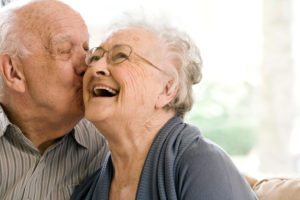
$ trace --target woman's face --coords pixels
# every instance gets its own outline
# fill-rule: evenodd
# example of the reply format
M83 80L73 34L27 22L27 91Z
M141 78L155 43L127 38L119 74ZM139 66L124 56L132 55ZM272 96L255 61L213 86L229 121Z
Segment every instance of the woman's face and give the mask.
M157 104L160 103L161 95L163 95L168 78L165 72L167 64L164 58L164 51L163 47L156 37L151 33L139 28L123 29L112 34L107 40L103 42L97 50L89 56L88 62L90 63L88 68L84 76L83 85L84 90L83 94L85 106L85 114L87 119L93 122L100 122L104 120L112 120L117 123L124 122L132 122L135 120L142 120L149 119L157 110ZM131 55L127 57L130 51L131 49Z

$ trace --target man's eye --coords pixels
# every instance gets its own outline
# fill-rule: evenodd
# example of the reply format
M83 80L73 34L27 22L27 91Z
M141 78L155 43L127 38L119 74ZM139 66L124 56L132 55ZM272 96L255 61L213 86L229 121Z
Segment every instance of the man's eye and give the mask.
M71 49L67 49L65 50L59 50L59 53L62 54L70 54L71 53Z

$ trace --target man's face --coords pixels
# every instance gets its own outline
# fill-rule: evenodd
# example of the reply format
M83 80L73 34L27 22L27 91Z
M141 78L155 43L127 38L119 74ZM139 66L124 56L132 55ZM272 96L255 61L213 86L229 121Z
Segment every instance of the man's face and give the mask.
M28 58L22 60L22 64L26 83L26 90L30 100L34 105L38 112L43 112L57 117L57 119L62 118L67 121L81 118L83 114L82 85L82 77L86 69L86 65L84 61L85 55L88 48L88 33L86 25L80 16L72 12L57 13L50 17L48 17L43 26L38 32L41 36L32 38L26 42L32 53Z

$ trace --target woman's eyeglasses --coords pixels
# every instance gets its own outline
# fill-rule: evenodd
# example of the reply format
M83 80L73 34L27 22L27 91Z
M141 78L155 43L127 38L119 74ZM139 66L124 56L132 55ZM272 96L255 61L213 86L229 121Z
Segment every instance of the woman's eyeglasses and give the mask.
M108 62L113 65L122 63L123 62L126 60L129 60L129 57L133 54L148 64L160 71L162 71L161 69L153 64L149 61L143 57L135 53L129 45L121 44L123 45L117 45L113 46L110 50L106 50L101 47L101 46L90 49L86 55L85 61L87 65L90 65L96 62L102 58L103 58L105 53L108 53L107 58L108 56Z

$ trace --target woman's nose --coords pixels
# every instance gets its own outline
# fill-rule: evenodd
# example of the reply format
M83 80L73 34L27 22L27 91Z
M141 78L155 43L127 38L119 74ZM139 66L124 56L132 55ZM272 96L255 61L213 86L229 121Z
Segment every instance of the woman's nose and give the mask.
M97 76L110 76L110 72L108 68L108 62L107 64L106 60L104 56L103 58L96 62L97 63L91 64L93 65L92 68L93 66L94 75Z
M105 71L101 70L97 70L96 73L98 75L106 75Z

